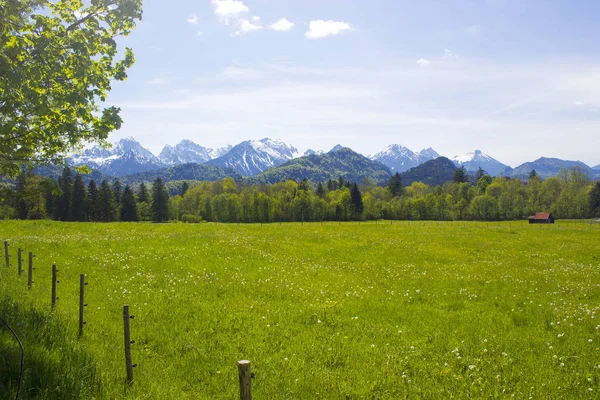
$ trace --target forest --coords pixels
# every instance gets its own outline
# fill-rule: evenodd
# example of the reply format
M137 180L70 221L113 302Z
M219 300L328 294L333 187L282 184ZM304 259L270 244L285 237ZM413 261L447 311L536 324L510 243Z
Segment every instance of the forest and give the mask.
M151 182L125 186L117 179L85 183L83 177L67 167L57 181L28 172L20 175L13 189L4 188L5 199L0 206L0 218L103 222L122 221L164 221L249 223L372 220L477 220L481 221L518 220L540 211L551 212L557 218L579 219L600 217L600 182L591 181L585 173L578 169L562 170L557 176L541 180L533 170L526 181L501 177L491 177L480 170L471 176L462 168L457 169L452 182L433 186L418 181L404 187L400 174L393 175L386 186L379 186L366 178L357 184L341 178L315 184L307 180L299 182L289 180L271 184L248 184L228 178L213 182L185 181L172 181L165 184L160 177Z

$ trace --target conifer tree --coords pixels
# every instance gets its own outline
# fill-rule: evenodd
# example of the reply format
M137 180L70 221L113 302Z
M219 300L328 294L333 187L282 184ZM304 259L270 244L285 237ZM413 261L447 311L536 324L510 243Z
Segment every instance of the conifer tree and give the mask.
M161 178L157 177L153 184L152 189L152 213L154 222L164 222L168 220L169 214L168 203L169 199L169 195L167 190Z
M181 193L181 197L182 195L183 197L189 188L189 183L186 181L184 181L182 185Z
M325 192L322 184L319 180L316 191L316 195L320 198L323 198L325 194Z
M592 214L593 217L600 217L600 181L594 184L591 191L590 190L589 204L590 210Z
M146 204L149 200L149 196L147 188L144 182L142 182L139 187L138 192L138 198L139 202L146 202Z
M29 209L24 197L25 192L26 174L23 170L17 177L15 190L16 192L16 212L17 218L23 220L27 219Z
M468 178L466 170L464 166L459 167L454 173L453 180L456 183L463 183L468 181Z
M82 175L77 174L74 181L73 188L71 203L72 203L71 214L70 212L69 220L74 221L80 221L82 222L87 220L87 195L85 185L81 176Z
M98 213L99 221L106 222L110 222L115 221L117 216L117 212L115 203L114 198L114 194L110 186L106 180L103 180L100 186L98 193Z
M112 187L113 193L114 195L114 199L117 207L119 207L121 203L122 199L121 200L123 190L122 187L121 183L119 179L117 179L113 182Z
M360 218L364 210L364 207L361 193L356 183L350 185L351 206L351 210L354 218Z
M122 202L120 213L120 220L125 222L134 221L138 221L138 216L137 205L134 192L129 185L126 185L122 195L121 204Z
M99 207L98 190L95 181L91 180L88 186L87 211L89 221L100 221L99 211Z
M391 176L388 182L388 186L387 187L389 192L391 193L392 197L399 197L402 193L403 188L402 183L402 179L399 173L397 171L395 174Z
M72 202L73 184L72 173L69 167L65 167L63 171L62 175L59 179L58 183L62 193L58 199L57 204L55 210L55 220L65 221L69 220L71 211Z

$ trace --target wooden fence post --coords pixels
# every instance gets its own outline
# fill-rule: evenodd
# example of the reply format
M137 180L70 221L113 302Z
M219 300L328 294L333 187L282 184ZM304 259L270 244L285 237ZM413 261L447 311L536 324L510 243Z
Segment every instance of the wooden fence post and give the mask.
M52 308L54 309L55 308L57 296L56 297L57 281L57 271L56 264L52 264L52 281L51 300Z
M31 252L29 252L28 269L28 287L30 290L33 282L32 278L33 270L33 253Z
M126 366L127 380L127 384L131 384L133 381L133 367L131 355L131 350L130 327L130 319L134 317L129 315L129 305L124 305L123 311L124 327L124 338L125 356Z
M21 275L23 271L22 270L22 249L20 248L18 248L18 274Z
M9 251L9 246L8 241L4 241L5 259L6 266L7 268L10 266Z
M251 382L250 361L246 360L238 361L238 368L240 388L240 400L252 400L251 387Z
M83 336L83 327L85 323L84 320L84 308L86 305L84 302L84 298L85 278L85 274L80 274L80 292L79 313L79 337Z

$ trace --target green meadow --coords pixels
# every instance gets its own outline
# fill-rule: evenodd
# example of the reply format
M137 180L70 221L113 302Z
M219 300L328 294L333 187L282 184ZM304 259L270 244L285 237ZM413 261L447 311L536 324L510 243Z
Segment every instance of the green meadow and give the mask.
M473 222L410 222L247 224L62 223L45 221L1 221L0 237L10 243L11 266L6 268L0 259L0 314L22 339L26 354L22 398L59 399L232 399L239 395L237 361L246 359L252 362L254 398L259 399L389 399L494 398L577 399L600 398L600 224L558 222L554 225L529 225L524 222L481 223ZM10 332L0 327L0 397L14 398L19 373L20 351ZM130 321L135 382L126 386L122 310L126 303L135 317ZM35 253L32 289L27 288L27 260L24 275L17 275L17 247ZM79 276L86 273L85 335L78 339ZM51 264L58 265L58 303L51 309Z

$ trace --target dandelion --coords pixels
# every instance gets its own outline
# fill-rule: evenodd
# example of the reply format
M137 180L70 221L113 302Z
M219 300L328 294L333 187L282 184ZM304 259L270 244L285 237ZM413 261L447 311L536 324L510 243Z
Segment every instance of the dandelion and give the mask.
M591 343L594 341L591 339L589 339L588 342Z
M371 347L374 348L375 346L375 344L372 344Z
M470 365L468 366L469 370L474 370L475 369L475 365Z

